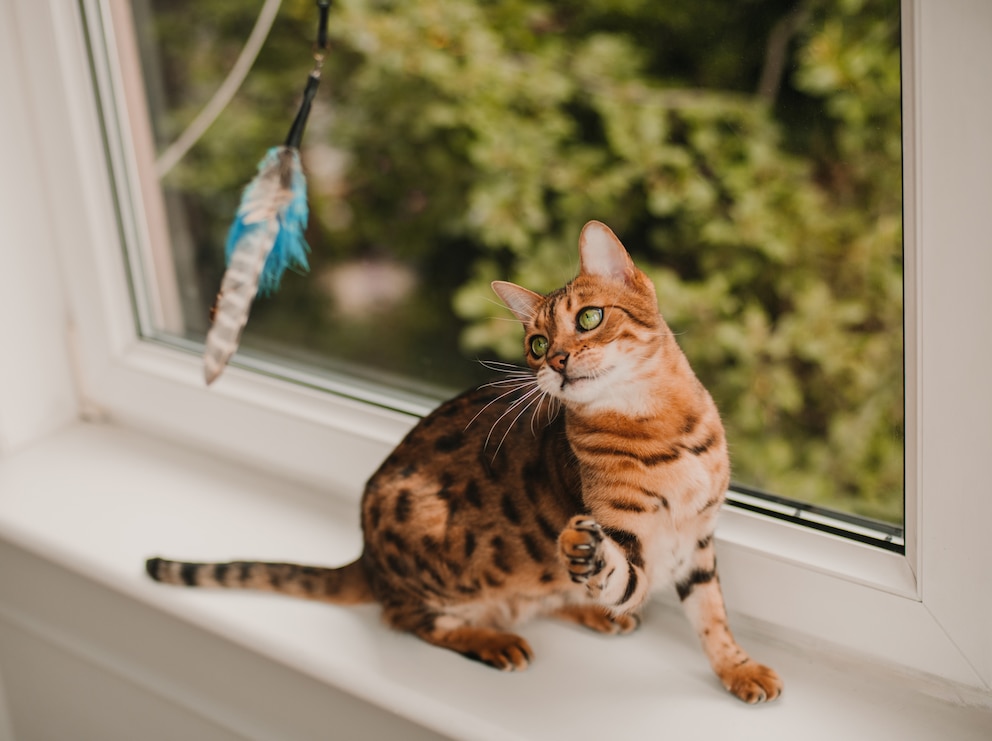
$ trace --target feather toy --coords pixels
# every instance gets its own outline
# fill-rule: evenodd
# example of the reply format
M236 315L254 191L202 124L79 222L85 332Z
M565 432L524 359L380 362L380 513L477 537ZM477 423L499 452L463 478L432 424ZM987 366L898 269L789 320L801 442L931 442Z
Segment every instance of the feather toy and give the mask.
M301 105L284 145L271 148L259 164L257 174L244 190L235 218L229 230L225 252L226 268L217 297L211 312L211 326L207 334L204 352L204 375L208 386L218 378L237 349L255 297L268 295L278 289L282 276L287 269L308 270L308 247L303 237L308 221L307 186L300 159L299 147L313 100L319 83L324 50L327 43L326 26L330 0L317 0L321 15L314 57L317 63L308 78Z
M229 230L225 254L227 265L211 315L211 326L207 335L204 356L205 381L210 385L219 376L236 350L256 295L269 295L277 289L287 268L308 269L307 248L303 235L308 219L305 178L303 174L298 149L288 146L271 148L259 165L258 174L245 189L236 217Z

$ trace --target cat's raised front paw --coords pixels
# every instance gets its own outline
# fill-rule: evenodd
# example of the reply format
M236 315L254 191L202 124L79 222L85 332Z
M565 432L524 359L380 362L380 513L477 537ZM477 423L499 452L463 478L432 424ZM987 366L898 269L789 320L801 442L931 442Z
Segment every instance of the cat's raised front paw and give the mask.
M583 584L601 572L605 565L603 550L604 533L601 526L593 519L581 515L572 518L559 537L559 547L563 562L573 582Z

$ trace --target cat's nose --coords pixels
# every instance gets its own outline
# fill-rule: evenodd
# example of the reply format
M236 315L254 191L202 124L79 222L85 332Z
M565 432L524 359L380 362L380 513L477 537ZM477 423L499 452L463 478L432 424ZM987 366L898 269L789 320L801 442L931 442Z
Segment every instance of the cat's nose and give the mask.
M569 355L567 352L559 351L548 357L548 364L556 371L560 373L564 371Z

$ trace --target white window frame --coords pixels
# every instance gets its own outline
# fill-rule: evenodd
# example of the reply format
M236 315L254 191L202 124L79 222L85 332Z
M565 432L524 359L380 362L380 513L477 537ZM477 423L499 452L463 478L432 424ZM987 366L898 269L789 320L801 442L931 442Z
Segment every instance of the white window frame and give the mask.
M992 538L987 537L992 511L987 463L992 451L992 390L985 380L992 363L992 335L980 320L992 317L992 247L987 220L992 166L992 96L987 95L987 71L992 69L992 5L984 0L904 1L904 140L906 229L906 555L900 555L751 514L725 511L718 534L722 579L731 611L778 637L816 641L988 693L992 680ZM199 356L138 338L120 236L147 228L138 218L123 229L118 224L79 7L64 0L11 0L0 11L4 39L16 41L17 85L7 84L5 106L19 106L18 120L30 121L33 135L22 146L4 142L7 166L0 176L13 235L41 235L43 254L54 255L61 281L52 280L56 306L65 305L73 331L50 342L54 358L74 356L74 380L84 415L105 415L123 425L215 452L347 496L358 497L364 480L417 417L327 393L301 376L298 384L233 367L209 390L204 387ZM0 440L40 437L47 428L30 415L3 414L14 395L0 391ZM27 220L39 214L17 173L38 173L48 206L42 231ZM68 397L66 373L32 368L20 375ZM12 341L15 316L0 316L0 342ZM133 149L125 147L118 167L135 174ZM108 16L110 0L84 0ZM122 142L131 142L125 118L120 118Z

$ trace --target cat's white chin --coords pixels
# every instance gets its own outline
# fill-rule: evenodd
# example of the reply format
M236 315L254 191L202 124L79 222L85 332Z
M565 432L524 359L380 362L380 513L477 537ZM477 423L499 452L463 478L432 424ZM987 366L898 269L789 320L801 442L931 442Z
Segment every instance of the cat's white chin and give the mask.
M589 383L579 384L567 387L561 390L561 398L568 404L590 404L602 396L591 388L596 385L593 381Z
M564 378L560 375L549 370L538 376L538 384L546 393L563 402L567 406L580 407L589 412L609 411L636 416L645 413L646 400L650 398L650 389L644 387L643 378L627 370L623 365L598 369L594 375L578 375Z
M543 391L567 404L588 404L603 396L612 385L611 376L613 367L599 370L595 374L583 375L578 374L563 376L550 370L538 376L538 384Z
M559 388L558 395L566 404L571 403L588 403L599 396L595 388L598 385L596 379L588 378L583 378L567 384Z

